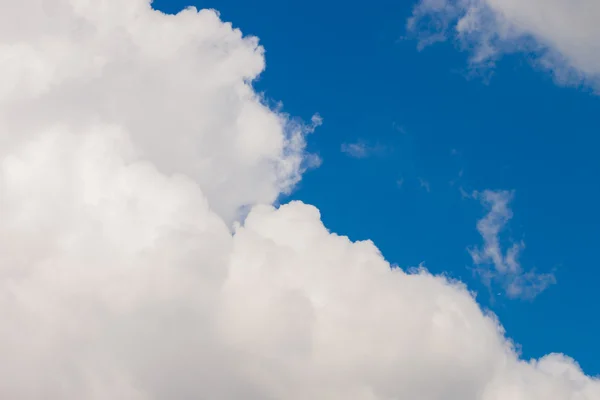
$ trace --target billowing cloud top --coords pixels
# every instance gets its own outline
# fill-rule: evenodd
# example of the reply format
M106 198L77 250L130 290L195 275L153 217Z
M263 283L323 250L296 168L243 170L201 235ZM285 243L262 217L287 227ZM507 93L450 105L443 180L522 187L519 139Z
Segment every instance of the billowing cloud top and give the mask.
M391 268L371 242L356 242L326 231L315 208L296 202L275 209L269 204L299 180L305 158L303 134L310 129L265 106L249 84L264 68L263 52L254 38L245 38L211 11L187 10L173 17L152 10L148 1L34 0L0 1L0 280L0 399L123 399L338 399L379 400L416 398L426 400L595 400L600 398L600 383L582 372L574 361L559 354L528 362L520 360L495 318L483 313L463 285L421 271L410 273ZM254 208L233 234L230 228L240 208L249 205Z
M17 145L49 129L79 134L92 128L98 131L110 130L121 142L130 141L127 160L148 159L164 174L184 174L199 184L216 212L231 221L240 206L272 201L283 191L289 190L300 177L303 148L302 130L306 128L264 106L249 84L264 68L263 50L255 37L242 37L241 32L222 22L214 11L185 10L175 17L152 11L147 1L26 0L18 2L0 1L0 48L2 71L0 101L3 111L3 148L10 152Z

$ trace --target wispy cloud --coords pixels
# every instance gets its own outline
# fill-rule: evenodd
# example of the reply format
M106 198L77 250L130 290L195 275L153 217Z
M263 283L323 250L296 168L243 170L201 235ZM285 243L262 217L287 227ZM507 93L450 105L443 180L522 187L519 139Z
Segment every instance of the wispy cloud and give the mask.
M450 186L454 186L455 184L461 180L464 174L464 169L460 169L456 177L449 182Z
M341 146L341 151L351 157L361 159L376 155L381 155L385 152L386 148L380 145L370 145L363 141L358 141L353 143L343 143Z
M480 246L468 249L474 263L477 267L477 271L489 285L493 280L501 283L507 295L512 298L533 298L555 282L554 274L538 274L533 270L525 272L519 261L519 257L525 246L524 241L512 242L505 251L500 240L500 235L514 215L509 205L513 198L513 191L495 191L487 190L473 193L472 197L478 199L487 210L487 214L477 222L477 230L481 235L484 243Z
M402 134L407 134L407 132L406 128L402 125L394 121L392 124L392 129Z
M461 185L459 188L459 191L462 199L465 199L472 198L472 195L465 190Z
M558 83L578 85L586 83L600 93L600 25L597 20L600 13L600 3L596 0L580 0L576 1L564 0L530 0L526 1L504 0L420 0L413 9L413 15L407 22L408 33L415 35L419 40L418 47L421 49L434 43L454 39L459 43L461 48L469 51L471 68L482 70L492 66L503 54L519 52L524 52L535 65L551 72Z
M431 192L431 187L429 182L419 177L418 179L419 181L420 187L427 191L428 193Z
M363 143L343 143L341 146L341 151L354 158L366 158L369 154L367 146Z

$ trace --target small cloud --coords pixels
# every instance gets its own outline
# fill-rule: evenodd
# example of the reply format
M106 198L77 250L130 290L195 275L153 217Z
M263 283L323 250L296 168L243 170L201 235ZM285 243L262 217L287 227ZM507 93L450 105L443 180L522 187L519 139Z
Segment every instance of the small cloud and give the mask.
M431 191L430 184L430 183L421 178L418 178L419 180L420 187L424 189L429 193Z
M393 130L394 130L403 134L406 134L407 132L405 128L401 125L395 122L393 122L392 125Z
M461 196L462 199L466 199L473 198L473 195L469 193L461 186L460 185L459 189Z
M464 170L462 168L458 173L456 178L454 179L453 179L449 182L450 186L454 186L459 180L461 180L464 174Z
M368 149L364 143L343 143L341 146L341 151L354 158L364 158L368 156Z
M400 188L403 186L404 182L404 178L401 178L396 181L396 185Z
M513 243L504 251L500 238L500 234L514 215L509 205L513 197L513 192L507 191L495 191L487 190L481 193L477 192L467 196L478 199L489 212L477 222L477 229L483 240L483 245L468 249L474 264L478 267L477 271L487 284L491 285L492 281L500 281L508 297L513 298L533 298L555 282L554 274L538 274L533 271L524 272L518 258L525 247L524 241Z
M351 157L359 159L367 158L371 156L378 155L382 155L385 151L385 147L378 145L371 146L363 141L359 141L354 143L343 143L341 146L341 151Z
M323 119L322 117L318 112L311 117L311 121L313 129L323 124Z

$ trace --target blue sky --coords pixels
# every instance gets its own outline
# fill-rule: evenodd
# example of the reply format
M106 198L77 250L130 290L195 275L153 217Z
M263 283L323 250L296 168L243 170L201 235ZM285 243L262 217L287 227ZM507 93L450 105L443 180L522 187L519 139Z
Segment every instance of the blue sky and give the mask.
M291 197L318 206L327 228L355 239L372 239L388 260L403 267L424 264L430 271L456 277L478 292L479 303L497 313L509 336L522 346L524 358L538 357L551 352L562 352L576 359L589 375L600 374L600 354L597 349L600 321L596 316L600 298L596 286L600 277L596 256L600 234L600 198L599 117L600 98L586 85L564 85L550 72L532 63L530 52L504 55L480 74L470 73L469 58L474 52L464 51L452 40L418 50L418 38L408 35L405 28L416 2L376 0L368 4L307 1L298 2L219 0L154 0L154 8L173 13L188 5L219 10L223 19L232 22L246 34L257 35L266 49L267 69L255 86L273 101L283 101L285 111L308 120L318 112L325 122L308 138L310 150L323 158L322 166L306 174ZM514 241L526 243L519 256L523 269L547 273L554 271L556 282L532 300L507 298L500 285L492 284L492 293L472 271L473 261L467 249L483 243L476 224L487 212L479 200L462 194L486 190L515 191L510 206L513 216L500 237L504 250ZM341 149L357 143L367 147L363 157L354 157Z

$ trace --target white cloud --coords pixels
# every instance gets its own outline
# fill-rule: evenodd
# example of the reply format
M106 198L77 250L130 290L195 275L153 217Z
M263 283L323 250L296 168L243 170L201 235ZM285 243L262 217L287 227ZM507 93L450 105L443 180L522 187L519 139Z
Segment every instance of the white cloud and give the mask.
M521 361L495 319L483 313L464 286L423 272L411 274L390 266L371 242L353 242L326 231L316 208L296 202L275 209L268 204L301 177L305 127L263 105L248 82L264 69L263 51L252 38L245 38L210 11L188 10L174 17L152 11L146 1L0 1L0 78L0 315L0 399L233 399L336 399L379 400L396 398L490 400L509 398L525 400L596 400L600 394L600 383L583 373L574 361L558 354L530 361ZM240 207L254 205L245 222L232 233L229 227Z
M576 84L585 83L600 91L600 2L591 0L420 0L414 9L413 15L408 22L409 31L418 33L421 39L420 47L455 36L460 44L471 52L471 63L476 67L492 64L504 53L523 52L533 54L537 65L551 71L558 82L564 84Z
M355 143L343 143L341 146L341 151L351 157L360 159L369 157L375 155L381 155L385 150L384 146L378 145L369 145L363 141L359 141Z
M514 215L509 205L514 193L507 191L493 191L487 190L480 193L475 193L474 197L479 199L489 212L483 218L477 222L477 228L483 239L483 245L469 250L474 263L479 266L491 265L492 269L478 269L488 283L495 280L500 281L509 297L533 298L556 281L552 274L537 274L533 271L524 272L519 260L520 253L526 247L524 242L513 243L505 252L502 247L500 235Z
M283 114L270 111L248 83L264 69L263 49L253 37L242 37L240 32L221 22L214 12L187 10L176 17L152 12L147 0L127 1L127 5L114 0L98 2L83 0L29 0L20 2L0 1L0 51L2 55L2 83L0 87L0 103L4 112L3 123L5 130L19 133L4 136L3 151L8 151L47 127L59 124L73 131L86 130L92 124L118 127L130 136L140 157L149 159L165 174L185 174L199 183L214 209L229 221L233 220L237 209L242 205L273 201L283 191L289 190L301 177L304 127Z
M366 145L363 143L343 143L341 146L341 152L345 153L354 158L364 158L368 156L368 151Z

